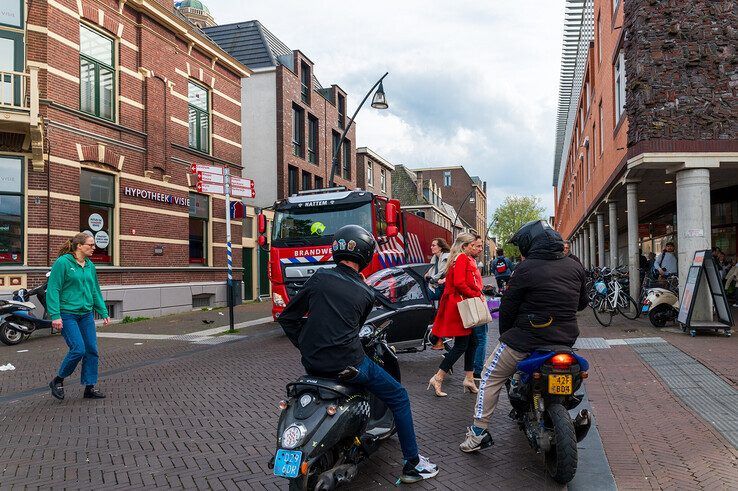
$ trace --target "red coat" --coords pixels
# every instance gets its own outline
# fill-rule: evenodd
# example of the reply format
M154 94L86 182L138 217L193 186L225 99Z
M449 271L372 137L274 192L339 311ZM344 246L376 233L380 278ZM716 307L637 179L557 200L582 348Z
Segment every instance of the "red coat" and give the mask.
M432 333L439 337L449 337L466 336L472 333L472 329L465 329L456 304L466 298L482 296L482 278L474 259L462 252L450 268L446 277L445 287L434 322Z

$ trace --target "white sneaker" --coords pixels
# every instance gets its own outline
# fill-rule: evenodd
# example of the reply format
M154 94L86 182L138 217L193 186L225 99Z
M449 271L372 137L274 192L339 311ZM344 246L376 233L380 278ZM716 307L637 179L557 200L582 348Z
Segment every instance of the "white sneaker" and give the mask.
M404 483L412 483L435 477L439 471L438 466L429 461L429 459L419 454L419 463L413 467L410 464L406 463L403 469L403 473L400 477L400 481Z

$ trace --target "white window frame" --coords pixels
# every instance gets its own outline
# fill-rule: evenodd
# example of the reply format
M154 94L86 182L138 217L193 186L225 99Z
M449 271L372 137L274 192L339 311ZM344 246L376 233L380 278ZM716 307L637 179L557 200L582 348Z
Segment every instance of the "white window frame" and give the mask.
M368 186L372 186L373 188L373 164L371 160L367 160L366 175L366 181Z
M444 181L444 186L447 187L451 187L452 183L451 171L444 171L443 177Z
M615 84L615 120L618 124L624 112L626 101L626 80L624 50L620 49L614 69Z
M380 189L382 192L386 192L386 170L384 169L380 169Z

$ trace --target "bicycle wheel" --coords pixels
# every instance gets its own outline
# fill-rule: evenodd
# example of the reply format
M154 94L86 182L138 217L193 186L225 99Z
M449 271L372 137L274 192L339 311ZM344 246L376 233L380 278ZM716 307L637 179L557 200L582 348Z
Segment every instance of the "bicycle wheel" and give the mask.
M608 326L612 323L613 312L607 302L606 298L601 295L597 295L592 301L592 307L595 317L600 324L604 327Z
M627 292L621 291L618 298L617 304L617 308L618 312L626 318L630 320L634 320L638 318L640 314L640 310L639 307L635 301Z

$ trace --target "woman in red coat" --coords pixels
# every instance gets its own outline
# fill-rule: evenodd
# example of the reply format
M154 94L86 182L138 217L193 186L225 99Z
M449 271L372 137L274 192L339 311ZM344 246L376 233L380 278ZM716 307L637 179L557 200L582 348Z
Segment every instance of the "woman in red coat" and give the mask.
M468 390L472 393L479 392L473 380L473 363L477 343L472 329L465 329L458 310L457 304L465 298L478 297L482 295L482 278L476 263L476 259L483 249L481 236L468 233L460 233L454 243L449 254L445 287L434 322L432 333L440 338L447 337L454 337L453 347L445 356L439 367L438 371L429 381L428 390L432 385L436 396L443 397L447 395L442 389L442 382L457 360L464 354L464 363L465 377L463 384L464 391Z

